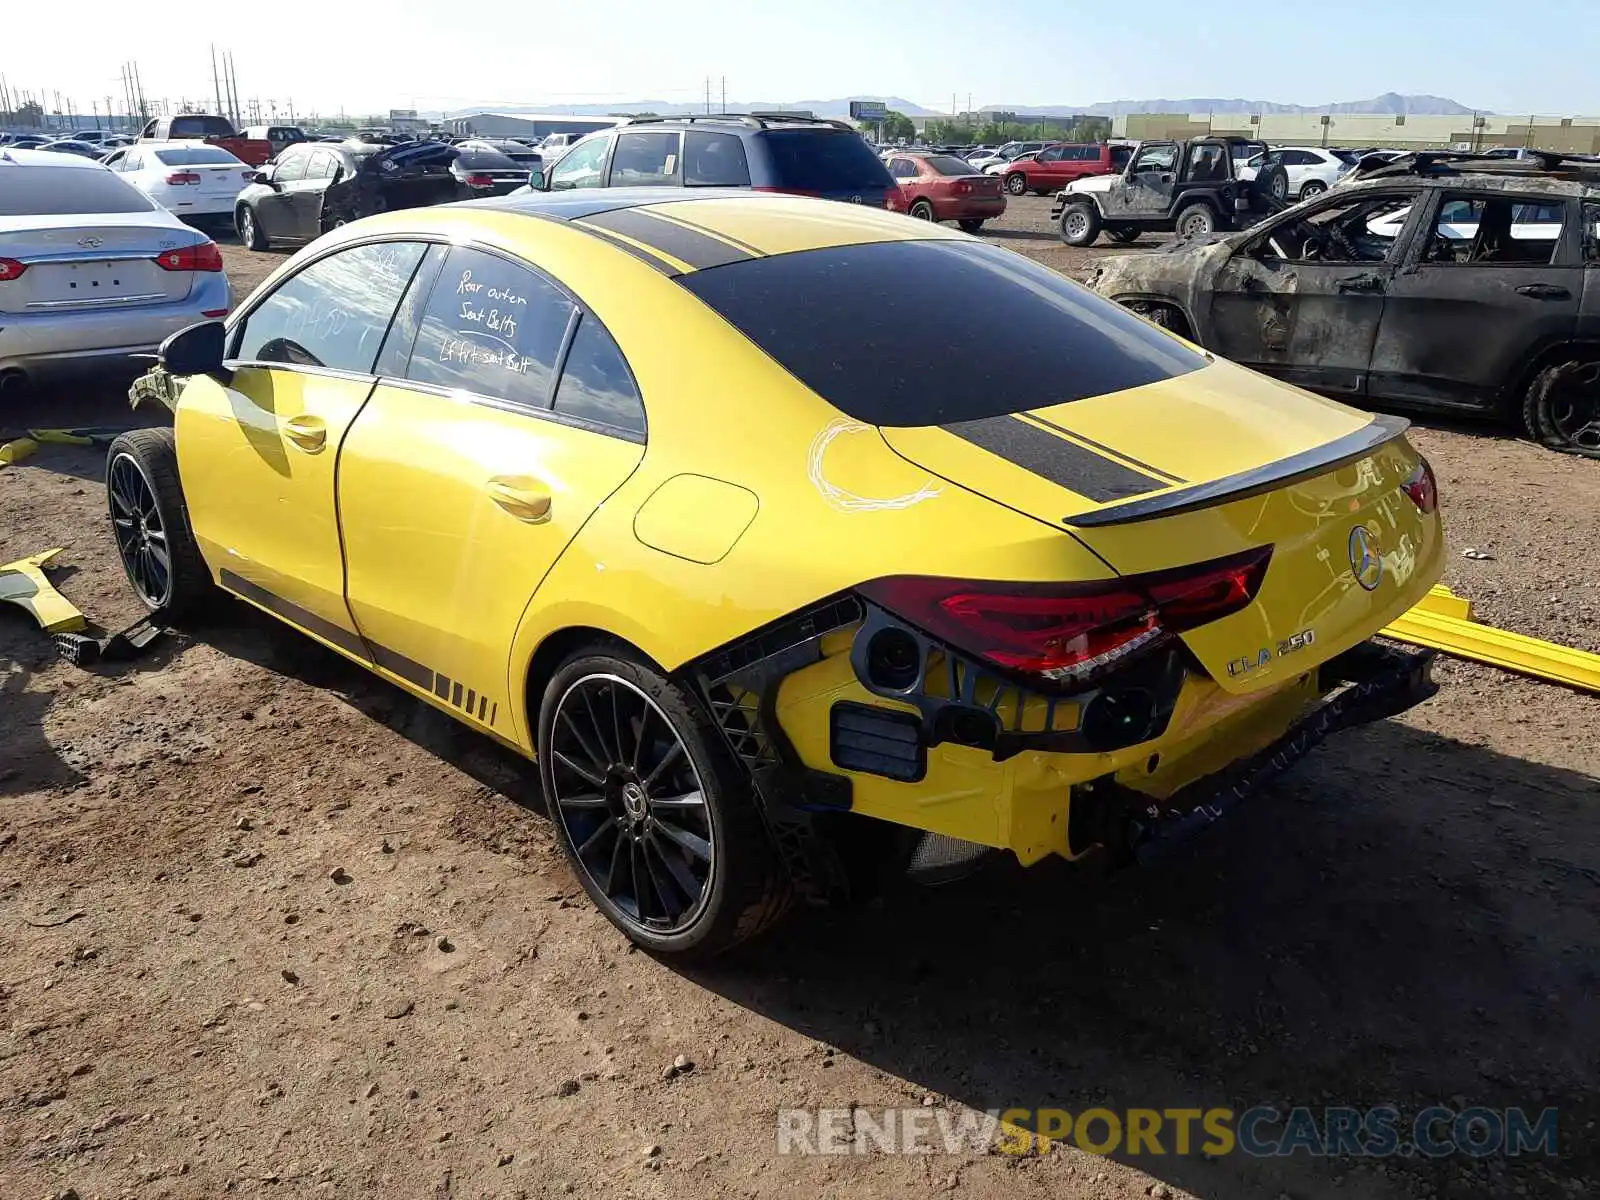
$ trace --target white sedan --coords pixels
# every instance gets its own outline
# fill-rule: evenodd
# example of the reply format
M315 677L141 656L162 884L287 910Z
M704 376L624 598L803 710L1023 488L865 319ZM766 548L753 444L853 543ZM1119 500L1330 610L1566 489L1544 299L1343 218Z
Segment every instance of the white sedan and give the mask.
M103 159L104 164L156 202L184 219L211 218L232 222L237 195L255 174L255 170L224 149L195 141L143 142L111 153Z

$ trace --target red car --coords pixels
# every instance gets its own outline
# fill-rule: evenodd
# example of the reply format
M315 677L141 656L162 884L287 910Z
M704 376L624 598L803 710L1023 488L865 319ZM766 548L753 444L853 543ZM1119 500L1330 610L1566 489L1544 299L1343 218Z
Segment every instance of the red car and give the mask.
M1072 181L1089 176L1121 173L1132 152L1132 147L1101 144L1063 144L1048 146L1029 161L1018 161L1010 164L1002 174L1006 192L1020 196L1030 191L1040 194L1054 193Z
M947 154L908 151L895 153L888 162L890 173L899 185L905 209L912 217L933 221L955 221L968 233L977 233L985 220L1003 215L1007 200L1002 193L999 178L985 175L960 158Z

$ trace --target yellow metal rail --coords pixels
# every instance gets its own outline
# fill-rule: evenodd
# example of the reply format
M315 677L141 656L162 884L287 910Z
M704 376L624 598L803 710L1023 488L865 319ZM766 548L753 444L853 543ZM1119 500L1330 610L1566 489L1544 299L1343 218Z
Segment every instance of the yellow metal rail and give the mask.
M1600 694L1600 655L1480 624L1473 617L1472 603L1442 586L1435 586L1421 602L1381 631L1384 636L1586 691Z

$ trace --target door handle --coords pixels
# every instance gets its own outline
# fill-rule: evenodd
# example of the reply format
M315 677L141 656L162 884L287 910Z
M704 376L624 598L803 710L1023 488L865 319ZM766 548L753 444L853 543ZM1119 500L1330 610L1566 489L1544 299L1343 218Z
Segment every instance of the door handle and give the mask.
M286 436L298 446L310 453L320 452L326 444L327 431L325 423L320 417L304 414L287 420L283 426Z
M1382 281L1377 275L1360 275L1339 280L1337 286L1338 291L1342 293L1365 292L1380 292L1384 289Z
M517 519L532 524L541 524L549 521L551 514L551 495L534 480L498 477L487 481L486 489L490 497L497 505Z
M1539 299L1566 300L1571 298L1571 293L1568 288L1557 285L1541 283L1518 286L1515 290L1517 294Z

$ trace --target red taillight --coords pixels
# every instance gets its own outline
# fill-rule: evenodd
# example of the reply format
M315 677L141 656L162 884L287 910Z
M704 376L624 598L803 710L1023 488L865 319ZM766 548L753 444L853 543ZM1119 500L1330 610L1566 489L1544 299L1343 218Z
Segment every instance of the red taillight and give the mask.
M0 258L0 282L7 282L18 278L27 270L27 265L17 260L9 258Z
M187 271L214 272L223 270L223 262L220 250L214 242L207 241L199 244L163 252L155 258L156 264L167 271Z
M1438 508L1438 490L1435 476L1426 458L1419 456L1418 465L1402 485L1402 488L1423 514L1433 514Z
M1090 584L1051 584L961 580L922 576L887 577L861 585L862 594L934 636L1010 671L1042 676L1062 684L1078 684L1114 668L1130 656L1159 645L1173 635L1239 611L1250 604L1262 584L1272 548L1262 547L1237 556L1162 572Z
M491 176L484 174L470 174L465 177L466 186L480 189L491 188L495 185L495 181Z
M970 182L963 180L957 180L953 185L952 189L955 194L962 195L970 194L972 190L972 186Z
M170 185L176 185L197 184L201 182L201 175L194 172L175 172L167 176L165 182Z
M886 192L885 205L887 211L896 212L907 212L907 206L903 193L898 189Z

